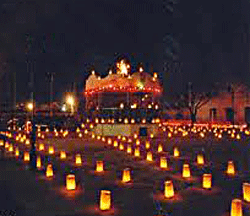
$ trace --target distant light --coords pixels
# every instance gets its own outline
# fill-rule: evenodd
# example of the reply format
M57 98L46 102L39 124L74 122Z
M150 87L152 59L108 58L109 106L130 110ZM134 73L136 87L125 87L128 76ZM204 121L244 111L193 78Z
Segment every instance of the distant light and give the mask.
M61 109L63 111L61 112L66 112L66 105L64 104Z
M68 104L73 105L74 105L74 100L73 96L68 96L67 101Z
M27 107L30 111L33 110L33 103L28 103Z

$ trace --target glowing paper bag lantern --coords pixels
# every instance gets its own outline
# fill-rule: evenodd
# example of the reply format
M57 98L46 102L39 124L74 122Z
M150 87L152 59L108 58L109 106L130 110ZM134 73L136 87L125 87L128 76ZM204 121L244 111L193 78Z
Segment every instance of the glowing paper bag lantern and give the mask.
M11 143L8 150L9 152L13 152L13 145Z
M16 147L15 152L15 156L18 157L19 155L19 151L18 147Z
M149 149L150 147L150 142L148 141L146 141L145 146L146 149Z
M233 161L228 161L227 172L228 175L234 175L235 173L235 169Z
M8 149L9 147L9 143L7 141L5 144L5 149Z
M190 171L189 164L183 164L183 168L182 177L185 178L189 178L191 176Z
M203 174L203 180L202 184L203 188L208 189L210 189L212 185L212 174Z
M82 164L81 155L80 154L76 154L75 159L75 164L77 165L81 165Z
M128 119L126 117L124 120L125 125L126 124L128 124Z
M112 143L112 139L110 137L108 140L108 145L111 145Z
M26 162L30 161L30 156L29 152L24 152L24 161Z
M124 146L123 143L120 143L119 148L119 150L124 150Z
M118 143L115 139L114 144L113 146L116 147L118 146Z
M138 147L136 147L134 152L134 156L139 157L140 155L140 148Z
M73 174L68 174L66 178L66 189L69 190L75 190L76 188L75 175Z
M49 146L49 154L54 154L54 147L53 146Z
M96 164L96 171L98 172L102 172L103 170L103 161L97 161Z
M39 145L39 151L43 151L44 149L44 145L45 144L41 143Z
M174 157L179 157L180 154L178 148L176 146L174 149Z
M197 164L200 165L204 165L204 157L202 153L199 153L197 156Z
M60 151L60 159L62 160L66 159L66 152L64 151Z
M52 164L48 164L47 166L46 173L46 177L53 177L53 169Z
M163 148L161 144L159 144L158 147L158 151L159 153L163 151Z
M132 150L131 145L128 145L127 148L127 153L130 154L132 153Z
M140 140L138 138L136 141L136 146L140 145Z
M160 160L160 167L164 169L168 168L167 167L167 161L166 157L161 157Z
M243 198L246 202L250 202L250 183L243 183Z
M2 140L0 140L0 146L3 146L4 145L4 141Z
M41 159L40 155L38 155L36 161L36 166L39 170L41 167Z
M231 205L231 212L230 216L241 216L243 215L242 206L242 201L239 199L233 199Z
M100 197L100 210L110 210L111 208L111 191L105 190L101 190Z
M237 134L236 138L239 140L241 139L240 134Z
M25 143L26 145L30 145L30 140L28 138Z
M131 169L127 168L123 170L122 181L123 182L125 183L131 181L130 170Z
M148 151L150 152L147 152L147 155L146 160L148 161L152 161L153 160L152 157L152 152Z
M165 183L164 196L167 198L172 198L174 195L174 190L173 183L170 179L169 181L165 181Z

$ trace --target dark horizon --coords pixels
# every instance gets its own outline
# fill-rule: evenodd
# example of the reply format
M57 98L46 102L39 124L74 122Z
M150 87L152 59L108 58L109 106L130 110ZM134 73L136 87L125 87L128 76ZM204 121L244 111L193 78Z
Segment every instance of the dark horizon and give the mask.
M17 90L17 101L29 100L29 90L28 86L29 78L27 72L25 60L26 41L25 34L30 33L33 39L29 55L36 60L35 86L37 101L47 101L49 89L45 74L49 72L55 72L55 82L54 86L56 99L60 99L62 93L70 88L73 82L78 82L80 87L87 76L86 72L93 64L96 71L104 75L115 59L115 53L126 53L133 54L135 63L143 62L146 71L150 72L152 67L159 75L163 83L165 95L186 91L187 82L192 82L195 91L209 91L215 82L226 82L239 81L250 85L249 72L249 31L250 17L249 13L250 5L247 0L215 1L193 1L192 3L184 1L173 1L173 4L159 1L116 1L108 0L104 2L94 1L88 2L63 0L59 2L42 1L36 0L28 3L22 2L13 2L5 0L1 5L1 13L0 17L1 27L0 44L1 62L5 62L7 58L16 58L16 63L8 63L9 70L16 70ZM10 96L10 90L7 84L12 79L7 77L2 79L3 86L1 100L4 100ZM6 74L6 67L2 66L0 74ZM175 61L175 69L170 65Z

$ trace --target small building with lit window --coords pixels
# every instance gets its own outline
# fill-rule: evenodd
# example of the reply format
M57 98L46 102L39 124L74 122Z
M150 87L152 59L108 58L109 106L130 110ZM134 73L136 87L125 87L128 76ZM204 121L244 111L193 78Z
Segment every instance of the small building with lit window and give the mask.
M228 122L236 124L241 124L250 123L250 90L247 86L240 84L242 85L235 85L233 90L232 88L222 91L218 92L217 96L212 97L210 101L199 109L197 113L197 121L215 122Z

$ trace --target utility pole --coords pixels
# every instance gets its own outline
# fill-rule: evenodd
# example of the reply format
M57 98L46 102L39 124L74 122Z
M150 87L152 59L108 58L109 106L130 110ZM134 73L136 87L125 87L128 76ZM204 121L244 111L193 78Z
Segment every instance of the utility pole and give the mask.
M27 71L28 72L30 76L30 80L29 84L30 88L30 98L32 105L31 119L32 125L32 129L30 133L31 141L30 158L31 158L30 161L31 168L36 168L36 145L35 147L36 139L36 128L34 116L35 116L35 109L34 92L34 74L36 62L35 60L31 61L29 60L28 55L26 55Z
M53 101L53 87L54 77L55 73L48 72L47 74L49 78L50 86L50 98L49 107L50 117L54 116L53 115L52 105Z
M231 91L232 103L232 123L234 128L235 120L235 111L234 107L235 97L235 90L233 85L231 84L230 83L231 87Z
M11 74L11 103L12 117L16 118L16 68L14 67L15 63L15 61L14 57L10 57L9 64L10 69L9 73Z

